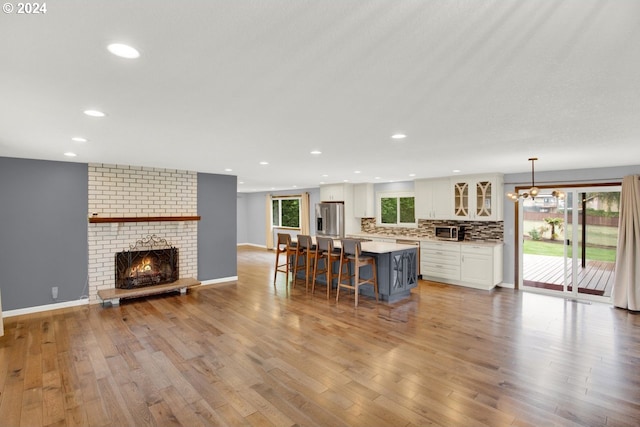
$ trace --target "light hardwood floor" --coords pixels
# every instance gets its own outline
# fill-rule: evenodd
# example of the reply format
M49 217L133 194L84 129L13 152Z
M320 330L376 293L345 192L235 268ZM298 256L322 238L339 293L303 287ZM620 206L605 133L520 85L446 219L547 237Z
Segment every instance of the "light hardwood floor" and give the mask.
M409 300L390 305L362 296L358 309L353 308L353 295L342 294L340 302L327 301L324 289L316 289L316 296L306 293L303 284L290 290L279 273L276 287L272 286L274 253L247 247L238 249L238 282L190 290L188 295L167 295L123 302L120 307L79 307L5 319L5 336L0 339L0 426L143 426L148 425L181 426L227 425L270 426L314 425L319 426L554 426L640 426L640 316L602 304L586 304L505 289L483 291L422 281Z

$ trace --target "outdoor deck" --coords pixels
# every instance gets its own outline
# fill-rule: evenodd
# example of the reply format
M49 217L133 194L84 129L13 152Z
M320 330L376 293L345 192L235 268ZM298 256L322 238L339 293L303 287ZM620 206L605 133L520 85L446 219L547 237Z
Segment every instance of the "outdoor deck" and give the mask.
M562 286L564 278L564 258L551 256L525 254L523 262L523 282L524 286L542 287L548 289L562 290ZM585 269L578 265L578 292L596 295L610 296L614 282L614 277L615 263L611 262L597 261L588 260ZM571 264L572 260L568 260L569 270L569 283L571 283Z

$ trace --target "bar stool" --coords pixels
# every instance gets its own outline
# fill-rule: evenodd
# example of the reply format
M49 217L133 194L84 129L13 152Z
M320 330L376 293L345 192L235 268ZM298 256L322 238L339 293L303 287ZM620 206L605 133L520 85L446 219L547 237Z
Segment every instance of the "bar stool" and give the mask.
M277 272L285 272L286 276L285 283L288 283L289 273L290 269L291 257L294 257L294 262L297 262L296 255L296 248L292 244L290 235L285 233L277 233L278 240L275 248L276 252L276 256L274 278L274 287L276 283ZM283 264L279 264L279 260L280 254L285 254L285 261Z
M307 292L310 279L312 271L312 262L316 263L316 249L312 241L311 236L298 234L297 237L297 251L296 262L294 270L294 286L297 279L297 272L300 267L298 260L301 256L304 261L305 275L305 284Z
M359 286L366 284L373 284L376 301L379 301L378 293L377 272L375 257L361 255L361 244L360 240L354 239L341 239L341 245L340 266L339 270L337 294L336 295L336 303L338 303L340 287L355 290L355 306L358 307ZM371 265L373 274L371 279L360 280L360 268L367 265ZM346 277L347 281L343 283L343 267L346 263L348 267L351 261L354 265L353 274L347 273Z
M333 239L324 237L316 237L316 261L314 266L312 286L312 294L314 294L317 275L325 275L327 286L327 299L329 299L332 286L332 267L334 262L340 260L340 254L335 252L334 251ZM318 268L320 260L324 260L324 268Z

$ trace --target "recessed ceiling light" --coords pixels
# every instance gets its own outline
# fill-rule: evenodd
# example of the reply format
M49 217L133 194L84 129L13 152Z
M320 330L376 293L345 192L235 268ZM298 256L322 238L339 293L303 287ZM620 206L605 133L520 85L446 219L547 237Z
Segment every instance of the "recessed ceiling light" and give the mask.
M321 185L326 184L324 183L326 182L322 181L318 183Z
M224 171L229 172L233 171L232 170L231 168L225 168Z
M327 177L330 175L326 174L323 174L322 177Z
M318 155L322 154L322 152L318 150L314 150L309 153L313 155Z
M265 161L262 161L258 164L263 165L268 165L269 163Z
M297 188L297 185L293 185L292 188Z
M93 117L105 117L106 114L100 111L96 110L86 110L85 109L84 114Z
M79 142L88 142L88 139L81 137L71 137L72 141Z
M391 136L392 139L397 139L395 140L403 139L407 137L407 135L400 133L396 133Z
M414 173L409 174L410 177L414 177L417 175Z
M345 182L345 183L350 181L346 179L342 181Z
M241 185L245 183L242 181L240 181L239 184L241 184Z
M454 173L460 173L461 171L462 170L455 169L451 171Z
M374 179L378 180L382 178L378 176L374 178Z
M357 170L353 172L356 174L360 174L362 172L358 170Z
M68 157L76 157L77 155L75 153L71 152L65 152L64 155Z
M107 49L113 54L119 57L129 59L133 59L137 58L141 55L138 50L128 45L118 43L114 43L107 46Z

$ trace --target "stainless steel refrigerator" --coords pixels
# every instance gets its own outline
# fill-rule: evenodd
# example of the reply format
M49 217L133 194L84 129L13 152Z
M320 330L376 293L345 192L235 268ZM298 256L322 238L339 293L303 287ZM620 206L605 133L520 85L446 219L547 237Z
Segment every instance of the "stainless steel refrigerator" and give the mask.
M344 203L328 202L316 204L315 214L316 218L316 235L320 236L344 238Z

